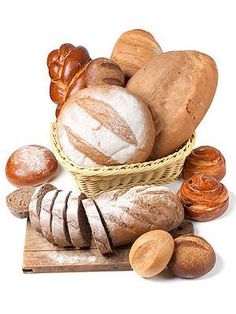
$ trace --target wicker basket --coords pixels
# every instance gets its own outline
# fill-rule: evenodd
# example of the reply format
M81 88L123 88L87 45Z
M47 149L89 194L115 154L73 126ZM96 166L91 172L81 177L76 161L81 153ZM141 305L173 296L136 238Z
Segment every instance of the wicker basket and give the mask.
M114 166L100 166L95 167L87 166L77 166L65 156L58 142L56 124L53 122L51 129L51 140L54 154L60 163L66 170L70 172L74 179L78 188L88 196L93 196L101 192L111 190L118 188L131 187L131 186L147 184L157 184L159 185L169 183L176 180L180 175L185 160L192 150L195 142L195 137L194 135L188 140L184 146L174 153L166 157L153 161L133 164Z

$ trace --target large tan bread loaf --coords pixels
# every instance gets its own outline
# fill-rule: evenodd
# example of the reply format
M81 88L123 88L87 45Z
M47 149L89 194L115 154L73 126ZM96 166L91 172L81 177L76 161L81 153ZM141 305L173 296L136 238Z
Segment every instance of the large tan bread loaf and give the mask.
M147 106L131 94L125 88L114 86L101 86L83 89L69 99L63 107L58 118L58 139L63 151L68 158L78 165L96 166L97 165L114 165L139 162L145 161L151 153L155 138L155 130L151 114Z
M155 185L148 186L138 186L128 189L121 189L103 193L100 195L94 198L94 200L103 218L107 228L108 233L114 247L132 243L141 235L147 231L160 229L169 231L174 229L180 225L184 218L184 209L178 197L175 193L164 187L159 187Z
M149 105L153 117L157 135L153 150L151 156L152 159L160 158L174 152L180 146L192 135L209 108L215 93L218 77L216 65L213 59L207 55L196 51L174 51L157 55L152 59L129 80L126 88L135 95L141 98L145 103Z

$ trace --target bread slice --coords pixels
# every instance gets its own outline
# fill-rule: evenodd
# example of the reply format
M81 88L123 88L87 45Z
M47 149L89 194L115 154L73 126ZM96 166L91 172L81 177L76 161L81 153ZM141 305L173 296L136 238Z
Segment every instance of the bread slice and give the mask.
M29 215L31 223L36 231L41 232L40 217L41 203L43 198L45 194L52 190L56 189L53 185L49 184L45 184L36 188L32 197L30 201L29 208Z
M34 187L23 187L25 188L20 188L16 190L9 194L6 198L6 202L7 206L12 214L17 217L20 218L27 218L29 214L29 205L31 198L34 193L35 189Z
M71 192L60 191L57 196L54 202L52 210L52 234L54 242L59 246L66 247L72 246L68 230L67 223L66 215L68 198Z
M81 200L84 207L92 232L93 237L96 245L101 254L105 254L112 253L112 250L110 242L102 221L100 215L94 202L91 198L87 199Z
M49 242L54 243L54 240L52 234L52 210L54 203L55 200L59 192L59 191L55 189L51 191L50 191L44 195L41 204L40 219L41 231L43 235Z
M72 243L74 247L82 248L89 247L91 243L91 231L87 217L84 209L82 205L82 201L85 197L85 195L80 192L72 192L69 197L68 199L67 212L66 211L67 221L68 230L70 237L71 243Z

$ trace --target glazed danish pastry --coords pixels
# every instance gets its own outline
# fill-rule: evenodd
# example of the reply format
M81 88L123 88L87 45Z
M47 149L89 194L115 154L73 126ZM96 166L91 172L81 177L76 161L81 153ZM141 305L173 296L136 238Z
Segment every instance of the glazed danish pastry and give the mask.
M183 175L184 179L189 179L192 175L199 174L204 174L213 175L216 179L221 180L225 176L226 170L225 159L221 152L215 148L210 146L202 146L193 150L189 156L188 156L184 165L183 171Z
M178 193L181 201L185 209L185 212L188 217L194 220L201 221L208 221L216 218L220 216L225 212L228 207L229 199L228 192L225 186L220 182L213 176L207 175L194 175L183 183Z

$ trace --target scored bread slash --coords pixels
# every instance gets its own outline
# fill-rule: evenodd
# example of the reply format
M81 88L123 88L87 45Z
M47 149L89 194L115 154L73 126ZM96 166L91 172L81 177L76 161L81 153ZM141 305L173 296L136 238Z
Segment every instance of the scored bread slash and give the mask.
M29 204L29 215L31 223L34 227L36 231L41 232L40 217L39 218L41 207L41 203L43 198L45 194L52 190L56 189L53 185L49 184L45 184L36 188L32 197Z
M10 193L6 198L6 202L7 206L12 214L17 217L20 218L27 218L29 215L29 205L31 198L34 193L35 189L34 187L24 187L16 190Z
M85 195L80 192L73 192L69 195L66 214L67 218L67 222L68 230L71 242L72 243L74 247L82 248L89 247L91 243L91 231L87 217L85 213L85 211L82 205L82 201L85 197Z
M49 242L54 243L54 240L52 234L52 225L51 227L52 219L52 209L56 198L59 192L58 190L54 190L50 191L43 197L41 205L40 218L41 231L43 235Z
M81 201L83 205L91 227L92 233L96 246L100 252L101 254L105 254L112 253L112 250L110 242L106 231L97 208L93 200L89 198L90 199L85 199Z
M68 247L72 246L69 235L67 226L66 213L67 207L67 203L69 196L71 192L59 191L59 192L54 202L52 210L52 221L51 225L52 229L52 234L55 245L56 244L63 247Z

